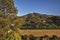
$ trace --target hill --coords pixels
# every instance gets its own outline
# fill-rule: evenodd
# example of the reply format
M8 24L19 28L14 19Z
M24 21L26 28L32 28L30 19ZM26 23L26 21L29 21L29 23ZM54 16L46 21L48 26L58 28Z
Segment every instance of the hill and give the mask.
M60 29L60 16L55 16L42 14L36 13L30 13L32 14L28 14L24 16L20 17L21 22L23 23L21 29ZM21 21L21 19L22 19L22 20ZM24 21L23 22L23 20L24 20Z

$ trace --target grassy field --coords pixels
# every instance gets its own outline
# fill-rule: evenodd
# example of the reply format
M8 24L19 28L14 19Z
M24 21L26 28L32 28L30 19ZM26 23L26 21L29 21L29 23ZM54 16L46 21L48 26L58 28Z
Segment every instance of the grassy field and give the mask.
M54 35L57 35L57 37L60 37L60 30L20 30L20 34L23 35L28 35L29 36L31 34L35 36L41 36L48 35L50 37Z

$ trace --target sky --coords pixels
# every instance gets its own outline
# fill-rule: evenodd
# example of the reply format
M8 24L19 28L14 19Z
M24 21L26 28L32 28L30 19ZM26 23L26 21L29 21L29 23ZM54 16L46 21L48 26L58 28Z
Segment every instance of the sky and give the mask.
M18 16L22 16L27 14L35 12L38 13L50 15L59 15L60 17L60 0L14 0L15 6L16 8L17 6L18 12Z

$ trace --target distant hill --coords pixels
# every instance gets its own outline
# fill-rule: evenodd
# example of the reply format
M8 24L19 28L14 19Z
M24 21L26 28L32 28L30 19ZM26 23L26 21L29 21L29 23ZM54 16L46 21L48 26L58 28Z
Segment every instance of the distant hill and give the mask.
M28 14L23 16L19 18L22 23L22 25L21 29L60 29L60 16L56 16L43 14L35 13L30 13L32 14Z

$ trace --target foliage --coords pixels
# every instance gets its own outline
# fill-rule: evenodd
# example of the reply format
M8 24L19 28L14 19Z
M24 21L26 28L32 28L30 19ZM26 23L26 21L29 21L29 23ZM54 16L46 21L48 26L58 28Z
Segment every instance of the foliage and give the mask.
M19 32L14 31L14 32L10 34L6 34L4 38L4 40L21 40L21 34L20 36Z
M17 27L20 24L16 21L18 16L17 16L17 10L16 7L14 6L14 1L13 0L0 0L0 40L21 40L20 36L21 37L20 34L18 33L18 31L17 31L18 27ZM11 32L13 32L12 34ZM12 25L12 24L14 24ZM14 25L14 26L13 26ZM16 32L17 31L17 32Z
M17 17L17 11L18 11L16 7L14 5L14 1L12 0L1 0L0 3L0 40L21 40L21 36L18 31L18 29L60 29L60 16L53 16L42 14L34 13L23 16L19 17L18 15ZM31 35L31 37L32 37L32 36Z
M1 3L2 4L0 8L0 9L4 11L5 15L17 15L17 10L15 6L14 5L14 1L12 0L2 0Z
M44 16L41 14L39 14L43 16L43 17L40 16L36 13L32 13L34 14L29 14L24 17L28 16L26 17L28 18L26 18L24 23L21 28L22 29L60 29L59 27L60 25L60 16L51 16L49 15L45 16L47 15ZM45 17L46 17L46 18L45 19Z

